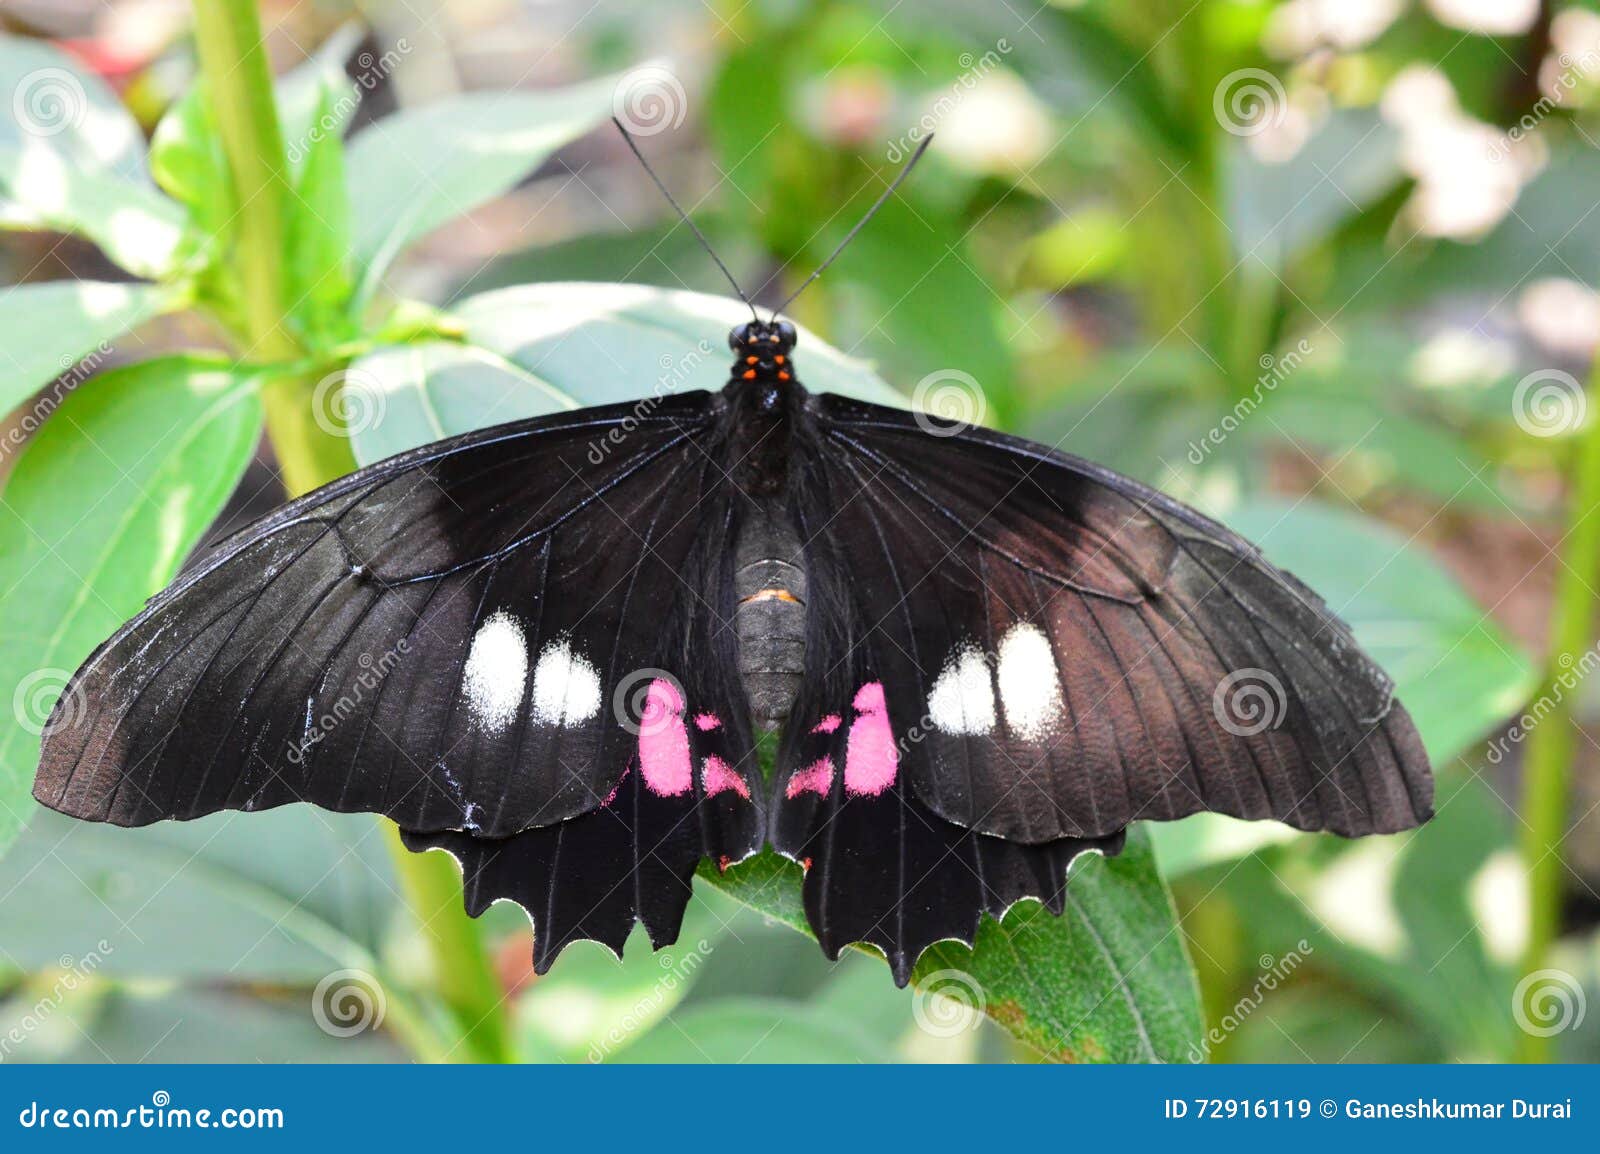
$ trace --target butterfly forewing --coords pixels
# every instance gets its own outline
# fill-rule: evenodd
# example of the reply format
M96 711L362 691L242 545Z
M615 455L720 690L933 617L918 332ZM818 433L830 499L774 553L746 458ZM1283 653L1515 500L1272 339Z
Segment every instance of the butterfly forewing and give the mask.
M1140 818L1170 819L1205 809L1351 835L1411 828L1431 813L1431 779L1417 733L1383 676L1321 600L1226 529L1134 482L1068 456L981 429L935 437L908 414L824 396L814 406L829 467L802 500L830 540L820 563L872 578L849 582L856 630L874 650L893 732L917 736L901 750L900 770L928 810L962 826L1026 843L1112 835ZM838 652L810 654L812 677L842 660Z

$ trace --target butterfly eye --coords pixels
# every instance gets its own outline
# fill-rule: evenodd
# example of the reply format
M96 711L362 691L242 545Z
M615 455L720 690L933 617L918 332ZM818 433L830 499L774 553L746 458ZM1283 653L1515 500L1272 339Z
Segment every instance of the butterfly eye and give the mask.
M791 347L795 344L797 337L796 330L792 323L786 320L778 320L777 325L777 337L785 347Z

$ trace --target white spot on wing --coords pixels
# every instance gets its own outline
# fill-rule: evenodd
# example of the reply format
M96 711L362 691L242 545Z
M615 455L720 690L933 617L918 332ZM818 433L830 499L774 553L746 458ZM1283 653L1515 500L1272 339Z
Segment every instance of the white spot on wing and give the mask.
M1017 622L1005 635L999 647L998 686L1007 724L1016 736L1029 741L1038 741L1046 737L1059 723L1063 710L1062 693L1054 654L1048 638L1037 626L1027 622Z
M980 651L969 643L951 653L930 692L928 702L929 717L934 727L943 732L956 735L980 735L992 732L996 719L994 689L988 664Z
M462 689L473 719L491 733L499 733L513 720L521 703L527 674L528 656L523 630L516 618L504 611L497 611L484 621L475 634L463 672Z
M599 712L601 704L600 680L596 668L581 654L574 652L567 640L561 639L547 644L542 651L535 669L533 692L533 717L540 723L573 727L593 717Z

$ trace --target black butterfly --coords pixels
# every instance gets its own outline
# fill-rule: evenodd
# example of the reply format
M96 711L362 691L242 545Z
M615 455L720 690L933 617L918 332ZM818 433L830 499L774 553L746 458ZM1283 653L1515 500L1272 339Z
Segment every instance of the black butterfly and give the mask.
M469 913L509 897L534 918L536 970L582 937L619 949L637 919L658 947L675 940L698 861L738 862L768 845L802 863L806 914L829 956L858 940L881 947L901 985L924 947L946 937L971 942L981 916L1032 896L1059 913L1069 864L1082 852L1117 853L1128 823L1211 811L1352 836L1412 828L1431 815L1432 780L1422 745L1390 682L1317 596L1218 523L1130 479L1020 438L803 389L793 361L794 327L757 318L730 334L735 361L727 387L501 425L416 449L325 486L221 542L88 659L68 686L47 730L34 796L76 817L127 825L298 802L392 817L413 850L447 849L462 862ZM779 730L771 776L758 768L758 734Z

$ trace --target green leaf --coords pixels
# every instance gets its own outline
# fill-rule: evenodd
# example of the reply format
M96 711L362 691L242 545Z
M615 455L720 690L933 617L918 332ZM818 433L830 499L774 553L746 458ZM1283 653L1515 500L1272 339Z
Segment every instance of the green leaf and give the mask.
M147 598L164 586L221 508L254 452L261 428L260 404L248 380L216 361L169 356L108 372L79 387L27 445L6 485L0 507L0 593L9 609L0 628L0 701L10 702L15 720L0 728L0 849L11 842L33 809L29 790L39 750L39 731L69 675L94 647L139 610Z
M174 101L157 125L150 142L149 159L152 178L168 194L187 207L198 232L206 238L222 234L231 218L234 199L231 172L223 151L220 133L201 79L180 98Z
M345 70L345 64L362 40L366 30L358 23L352 22L342 26L329 36L310 57L280 77L275 85L275 94L291 175L298 177L311 154L326 136L338 137L360 106L363 86L351 81Z
M1305 500L1293 505L1260 499L1223 511L1228 525L1261 547L1268 558L1305 581L1326 600L1331 610L1350 623L1363 647L1396 680L1399 698L1409 710L1435 763L1451 760L1495 724L1514 712L1532 691L1538 676L1528 658L1440 565L1396 533L1364 517Z
M143 134L114 91L99 76L85 69L70 55L41 40L0 34L0 148L21 150L36 146L50 147L80 172L112 174L134 183L145 180Z
M1508 502L1495 485L1495 466L1476 447L1436 420L1419 420L1400 412L1379 410L1367 399L1307 387L1280 392L1267 399L1240 431L1255 441L1286 440L1311 446L1335 462L1336 475L1349 474L1373 484L1399 484L1428 495L1446 505L1477 508L1497 514L1506 512Z
M68 55L41 41L0 35L0 191L12 202L0 208L0 222L11 227L44 228L85 234L120 265L141 276L157 276L171 270L183 214L153 190L144 166L144 140L140 128L107 84Z
M623 1063L737 1064L894 1062L897 1057L849 1020L820 1008L777 999L729 998L671 1015L670 1022L651 1031L611 1060Z
M7 1060L61 1063L226 1063L236 1061L245 1053L255 1062L336 1063L403 1062L409 1059L382 1030L366 1030L345 1038L321 1029L313 1015L309 996L301 992L268 1002L228 991L138 987L95 990L95 1004L67 1029L54 1030L55 1013L40 1032L29 1036ZM0 1004L0 1030L7 1025L6 1007ZM19 1017L36 1006L31 999L25 1008L17 1007Z
M0 345L6 359L0 374L0 412L11 412L52 379L67 372L87 357L94 363L84 367L92 370L109 352L108 343L152 317L180 306L183 297L176 290L159 286L118 284L75 279L13 286L0 295ZM87 372L81 368L68 383L69 388L77 384Z
M577 408L580 403L546 381L485 349L441 341L383 348L357 359L343 375L344 405L353 416L349 424L351 445L360 464L366 465L429 442L480 427Z
M79 821L42 810L0 864L0 941L18 964L34 970L55 966L62 954L98 953L97 974L129 979L159 977L203 981L314 984L334 969L370 969L399 905L380 827L367 815L331 814L305 806L289 806L262 813L230 813L130 830Z
M1344 222L1391 190L1403 177L1399 162L1399 134L1370 109L1336 109L1295 154L1282 163L1267 163L1257 158L1244 139L1234 138L1226 160L1229 231L1237 255L1253 254L1274 269L1281 269L1290 256L1328 237Z
M1207 890L1222 892L1241 913L1241 957L1281 958L1292 949L1314 968L1336 974L1342 986L1357 988L1424 1036L1444 1040L1444 1050L1462 1060L1506 1061L1514 1050L1513 969L1521 943L1513 927L1527 920L1522 872L1512 849L1503 801L1491 797L1482 779L1447 773L1440 778L1436 817L1415 833L1348 844L1309 839L1275 855L1255 855L1227 868ZM1374 1060L1378 1055L1357 1052L1344 1060Z
M1171 899L1160 876L1144 826L1131 828L1124 852L1116 858L1080 860L1071 871L1065 913L1057 918L1033 900L1017 904L1000 920L984 917L974 948L943 942L926 951L913 973L913 984L958 995L970 1005L978 1006L1005 1029L1053 1060L1107 1062L1187 1060L1200 1043L1201 1017L1197 989ZM763 913L809 935L800 900L800 868L795 864L768 852L721 872L703 864L700 877Z
M352 334L345 312L354 288L349 207L345 185L343 141L335 130L310 135L300 170L296 179L288 226L288 261L295 318L315 348ZM336 95L325 89L318 106L321 123L336 122Z
M962 382L963 392L973 389L958 373L974 380L987 416L982 422L998 425L1015 412L1012 346L1001 326L1007 307L975 269L966 238L968 229L955 214L896 198L885 205L829 271L839 278L828 301L833 324L829 330L845 347L863 346L881 357L896 378L914 382L930 376ZM852 209L840 214L838 224L845 225L854 214Z
M358 133L350 142L348 163L350 200L355 229L355 251L370 286L408 242L510 190L561 146L590 130L611 114L615 78L605 77L579 85L546 92L472 93L399 112Z
M154 279L173 272L186 221L182 208L146 183L131 181L114 174L78 167L71 159L48 147L33 147L20 149L0 148L0 190L30 212L36 225L67 233L80 233L95 243L117 264L136 275Z
M676 944L654 952L647 935L638 926L627 942L620 962L608 948L592 941L577 942L565 949L551 971L524 991L515 1007L520 1058L526 1061L594 1062L610 1057L639 1040L663 1018L672 1012L696 984L711 954L725 943L727 927L702 900L689 905Z
M460 301L452 311L465 327L468 342L493 351L585 405L612 403L688 389L720 390L730 376L731 354L727 352L727 333L750 317L743 303L724 297L630 285L586 283L550 283L489 292ZM883 381L868 364L845 355L802 328L795 354L798 375L810 390L839 393L886 405L907 406L907 399Z

